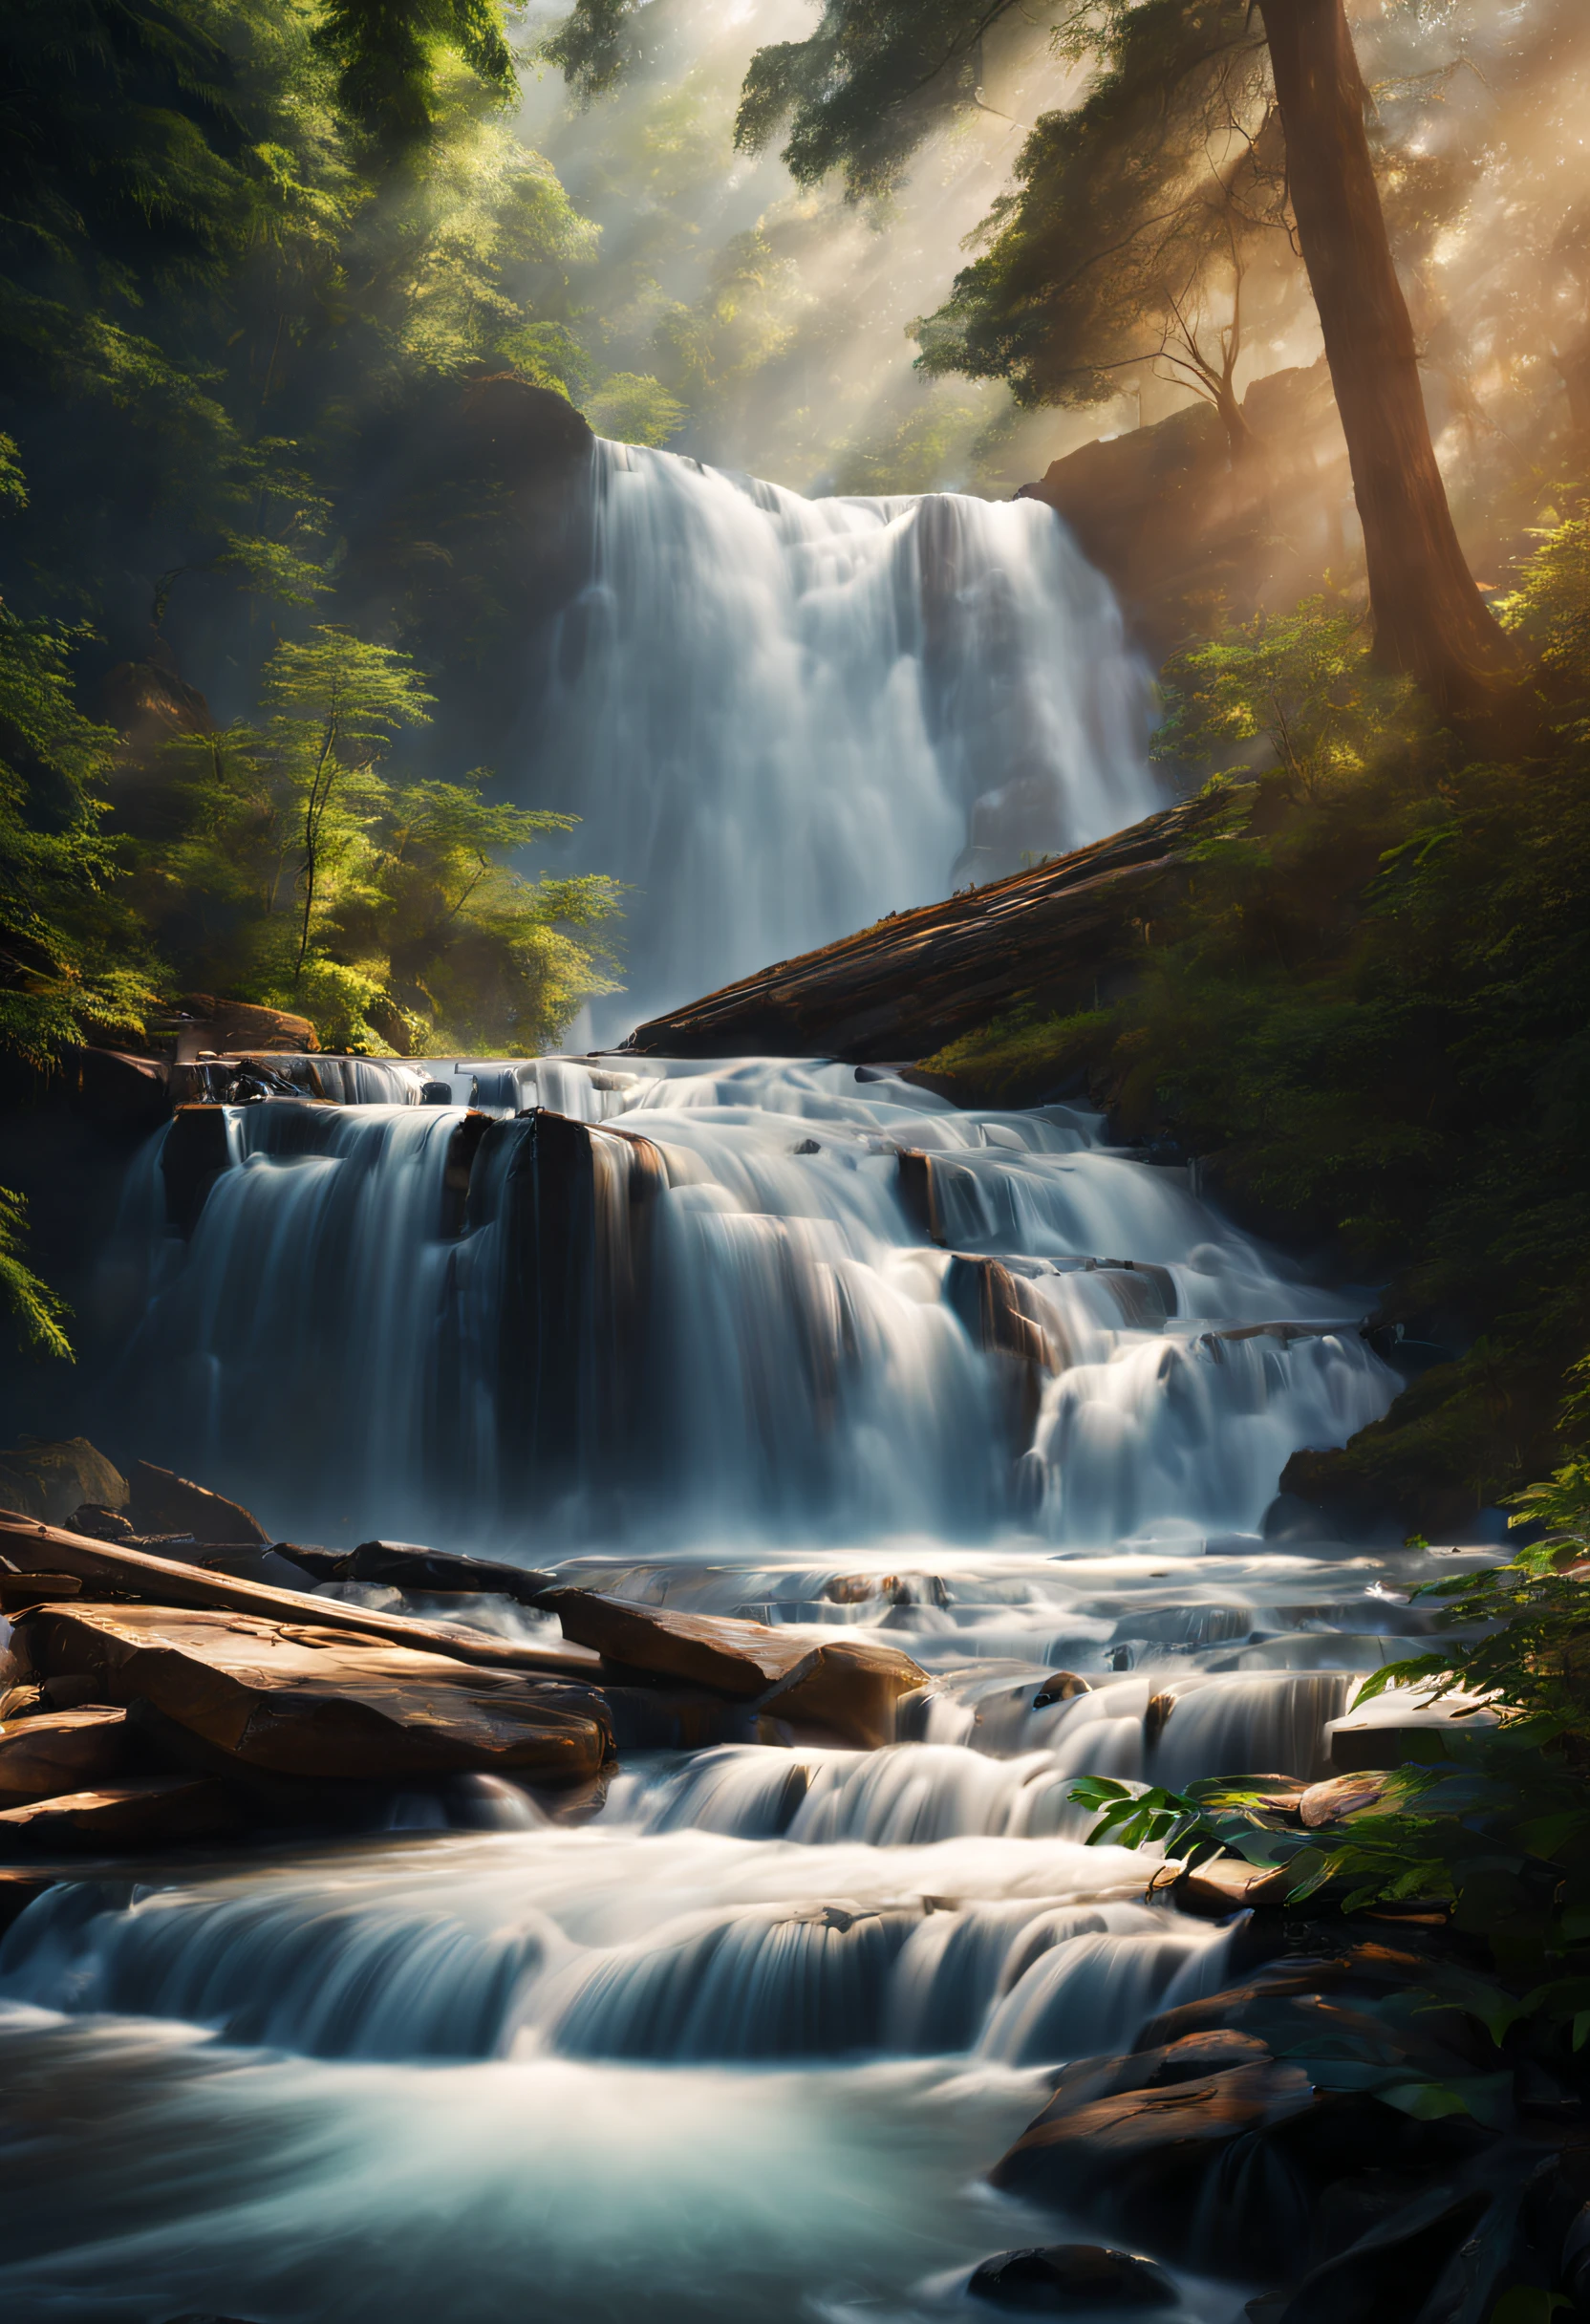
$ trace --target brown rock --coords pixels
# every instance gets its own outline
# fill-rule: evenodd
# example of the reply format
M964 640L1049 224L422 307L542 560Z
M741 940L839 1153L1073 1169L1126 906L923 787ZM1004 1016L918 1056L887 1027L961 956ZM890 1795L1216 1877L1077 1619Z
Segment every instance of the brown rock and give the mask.
M483 1670L337 1628L175 1608L65 1604L42 1608L23 1618L16 1636L36 1672L48 1682L60 1673L78 1677L114 1703L147 1702L166 1717L249 1766L277 1774L346 1780L390 1780L472 1770L531 1772L543 1782L573 1782L596 1775L609 1754L611 1730L604 1705L591 1690Z
M1302 1825L1314 1830L1365 1809L1373 1808L1382 1798L1386 1787L1383 1773L1358 1773L1339 1776L1309 1786L1298 1803Z
M568 1589L549 1592L542 1602L558 1612L566 1636L632 1669L650 1671L754 1703L759 1711L799 1726L819 1727L842 1741L869 1750L893 1738L893 1710L901 1696L926 1684L926 1673L899 1650L841 1637L812 1645L776 1627L741 1620L698 1616L629 1603L603 1593Z
M125 1509L129 1499L129 1483L84 1436L66 1440L25 1439L19 1447L0 1453L0 1506L49 1524L60 1524L85 1501L115 1510Z
M31 1606L50 1601L68 1599L82 1593L82 1582L74 1575L59 1573L23 1573L0 1572L0 1614L10 1619Z
M307 1587L295 1590L208 1569L177 1551L154 1554L142 1548L101 1543L55 1528L0 1516L0 1556L29 1575L58 1569L79 1578L95 1596L132 1599L161 1605L229 1611L291 1623L304 1622L381 1637L395 1644L447 1656L468 1665L590 1681L599 1676L599 1659L586 1648L531 1646L459 1624L443 1625L394 1614L379 1613L314 1597ZM295 1557L318 1557L327 1553L294 1552Z
M82 1791L0 1811L0 1841L37 1847L121 1847L226 1837L241 1828L242 1817L226 1784L205 1778L144 1777L111 1788Z
M995 2186L1028 2199L1072 2208L1107 2185L1149 2199L1176 2181L1184 2197L1188 2179L1202 2179L1212 2153L1257 2128L1302 2112L1314 2103L1312 2084L1300 2069L1266 2060L1192 2079L1128 2091L1058 2110L1052 2105L1031 2124L990 2174Z
M98 1708L56 1713L43 1713L0 1726L0 1804L12 1805L115 1780L128 1772L129 1751L125 1711L118 1708Z
M1171 2278L1149 2259L1096 2245L1069 2244L1012 2250L986 2260L975 2270L966 2287L969 2296L988 2304L1031 2313L1097 2315L1101 2311L1133 2311L1179 2306L1179 2294Z
M269 1537L250 1513L238 1503L154 1464L140 1460L130 1475L130 1515L139 1534L187 1534L198 1543L266 1545Z
M1032 1710L1043 1709L1092 1690L1090 1682L1085 1677L1065 1669L1054 1669L1046 1675L1032 1703Z
M1283 1902L1294 1881L1287 1867L1266 1868L1253 1865L1238 1856L1216 1857L1183 1874L1171 1884L1171 1895L1176 1906L1196 1916L1220 1919L1242 1909Z

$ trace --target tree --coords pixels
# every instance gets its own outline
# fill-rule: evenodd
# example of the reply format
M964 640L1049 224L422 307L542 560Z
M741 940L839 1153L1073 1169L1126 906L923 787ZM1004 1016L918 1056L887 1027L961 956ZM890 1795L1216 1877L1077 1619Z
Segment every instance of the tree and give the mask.
M1214 405L1235 460L1254 448L1235 383L1244 337L1244 297L1256 247L1277 242L1289 259L1285 158L1261 35L1244 7L1216 0L1193 15L1161 1L1119 19L1106 71L1076 108L1044 116L1029 138L1016 170L1019 187L997 204L987 226L989 253L958 277L951 301L919 328L923 371L1008 379L1019 404L1102 402L1117 395L1134 368L1168 376ZM1091 28L1066 35L1066 54L1085 53L1097 37Z
M1423 407L1414 335L1386 239L1364 119L1366 98L1341 0L1255 0L1281 130L1292 220L1320 316L1348 448L1364 531L1377 653L1385 665L1411 674L1443 710L1468 711L1491 699L1509 649L1462 559ZM1046 399L1085 366L1047 361L1045 301L1073 297L1090 323L1083 274L1097 275L1102 314L1113 271L1124 274L1140 318L1150 311L1131 279L1161 213L1128 201L1125 243L1101 239L1093 169L1109 170L1108 143L1124 126L1118 106L1134 88L1142 95L1116 169L1144 172L1150 190L1169 148L1164 192L1181 205L1191 190L1174 166L1195 156L1183 118L1198 118L1198 92L1211 86L1211 56L1239 58L1255 36L1247 0L1081 0L1063 19L1064 37L1101 70L1069 132L1041 121L1018 162L1018 191L995 221L995 248L957 281L950 311L928 326L926 359L946 369L954 358L935 329L960 334L969 354ZM759 51L748 72L738 128L741 143L756 148L788 123L784 160L803 183L841 169L856 198L888 190L923 139L978 101L984 36L1018 9L1018 0L827 0L810 36ZM579 0L555 54L587 94L612 82L637 32L629 0ZM1192 175L1235 185L1225 173L1255 137L1250 105L1232 108L1229 148L1200 161ZM1207 363L1212 351L1194 321L1180 349L1195 372L1190 337Z

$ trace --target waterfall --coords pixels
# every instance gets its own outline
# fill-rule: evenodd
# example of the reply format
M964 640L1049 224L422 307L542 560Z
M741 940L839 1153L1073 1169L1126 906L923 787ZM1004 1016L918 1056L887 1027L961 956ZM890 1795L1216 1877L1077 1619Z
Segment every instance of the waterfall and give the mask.
M767 963L834 939L885 915L1104 836L1159 804L1143 758L1147 677L1126 648L1114 596L1045 506L960 497L815 500L647 448L600 442L594 465L595 542L592 579L562 618L551 695L541 710L529 785L538 801L581 815L572 860L626 882L627 997L594 1010L601 1039Z
M1385 1409L1394 1383L1334 1302L1220 1222L1174 1172L1110 1151L1098 1116L1058 1105L1024 1113L961 1112L929 1092L837 1065L766 1062L616 1071L565 1059L475 1074L524 1105L489 1115L447 1107L329 1108L283 1100L225 1109L229 1146L188 1228L155 1241L143 1317L121 1368L122 1420L175 1466L207 1465L305 1539L373 1531L493 1544L733 1537L865 1540L913 1531L973 1540L1021 1523L1061 1543L1107 1545L1141 1534L1257 1528L1295 1445L1340 1443ZM181 1119L161 1161L168 1191L188 1185ZM927 1169L939 1240L930 1240L919 1191Z

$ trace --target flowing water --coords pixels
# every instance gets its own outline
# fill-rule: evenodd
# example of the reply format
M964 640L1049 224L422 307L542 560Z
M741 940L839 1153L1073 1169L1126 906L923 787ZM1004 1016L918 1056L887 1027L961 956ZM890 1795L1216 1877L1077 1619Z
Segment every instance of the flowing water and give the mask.
M1062 2062L1128 2045L1150 2016L1227 1978L1234 1928L1184 1917L1154 1895L1151 1857L1092 1847L1067 1787L1083 1771L1176 1784L1207 1772L1321 1772L1357 1676L1404 1649L1424 1555L1265 1536L1279 1472L1295 1447L1339 1444L1385 1409L1397 1384L1357 1332L1358 1299L1314 1286L1204 1204L1186 1173L1117 1151L1085 1108L965 1112L891 1074L813 1060L646 1065L613 1056L436 1064L456 1104L265 1102L226 1109L227 1157L201 1201L176 1127L132 1171L106 1274L127 1329L103 1412L110 1440L214 1481L293 1540L419 1539L548 1567L649 1603L892 1643L927 1672L888 1749L785 1748L761 1738L627 1757L603 1794L568 1802L483 1776L391 1797L363 1835L77 1876L29 1906L0 1947L0 2124L8 2201L0 2307L20 2324L221 2315L279 2324L923 2320L961 2313L968 2270L990 2252L1087 2229L993 2194L982 2175L1042 2102ZM806 506L644 453L612 461L602 579L561 716L613 787L582 794L600 855L679 906L639 933L660 996L935 890L969 830L1017 844L966 738L989 718L1044 846L1123 823L1147 804L1112 609L1043 513L914 503ZM1181 2316L1231 2324L1252 2288L1183 2275ZM484 1599L461 1610L526 1636L556 1635L532 1613ZM661 626L668 590L694 594L688 651ZM1080 610L1058 642L1032 626L1058 591ZM954 568L924 587L933 527Z
M592 577L560 623L551 697L538 708L528 782L544 804L581 814L571 860L626 881L626 998L596 1005L596 1035L614 1039L639 1020L897 911L1105 835L1162 803L1143 760L1148 688L1110 592L1043 506L963 498L814 500L656 450L599 443Z

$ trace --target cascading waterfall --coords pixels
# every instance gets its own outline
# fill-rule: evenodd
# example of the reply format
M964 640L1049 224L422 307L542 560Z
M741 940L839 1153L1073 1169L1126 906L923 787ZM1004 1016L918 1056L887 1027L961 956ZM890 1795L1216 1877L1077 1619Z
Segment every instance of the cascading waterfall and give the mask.
M1144 762L1146 677L1127 648L1114 597L1046 506L964 498L814 500L647 448L598 444L593 577L562 620L551 694L539 719L531 785L548 805L579 812L574 860L626 881L626 999L594 1009L599 1037L895 911L1103 836L1159 804Z
M391 1537L524 1560L649 1603L903 1646L926 1672L889 1747L869 1753L766 1739L633 1756L578 1809L487 1776L391 1796L380 1832L116 1883L87 1871L32 1903L0 1944L0 2119L11 2198L0 2297L21 2324L245 2314L266 2324L493 2324L507 2313L565 2324L942 2316L978 2258L1058 2228L974 2182L1039 2108L1064 2062L1131 2043L1148 2018L1227 1981L1234 1929L1171 1908L1154 1854L1091 1847L1068 1785L1083 1772L1177 1785L1209 1772L1321 1775L1355 1683L1425 1627L1407 1594L1425 1554L1263 1537L1279 1472L1297 1446L1340 1444L1385 1408L1397 1383L1358 1334L1353 1302L1306 1283L1200 1200L1184 1173L1118 1152L1085 1108L964 1112L891 1073L813 1060L669 1064L593 1056L405 1067L178 1118L132 1171L105 1281L128 1330L103 1412L107 1438L224 1487L298 1541ZM1138 690L1111 602L1044 510L958 501L808 503L654 453L602 448L597 575L566 625L547 763L573 781L589 862L634 882L633 1008L661 1004L976 874L1101 834L1153 804L1135 746ZM1183 2278L1184 2318L1236 2324L1245 2292ZM483 1598L451 1611L537 1636L543 1618Z

